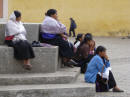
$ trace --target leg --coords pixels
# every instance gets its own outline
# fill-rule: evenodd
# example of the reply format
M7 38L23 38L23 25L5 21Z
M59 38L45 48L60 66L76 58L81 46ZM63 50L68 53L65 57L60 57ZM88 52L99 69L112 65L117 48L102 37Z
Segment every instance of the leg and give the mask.
M109 79L108 83L109 85L109 89L116 87L116 82L113 75L111 71L109 73Z
M69 32L69 37L71 37L71 31L72 31L70 27Z
M113 75L111 71L109 73L109 82L108 80L109 89L113 88L113 92L124 92L124 91L119 89L117 86L116 82Z
M75 34L75 29L73 29L73 37L77 36Z
M33 67L32 66L30 63L30 59L26 59L25 61L24 59L24 68L28 70L29 70Z

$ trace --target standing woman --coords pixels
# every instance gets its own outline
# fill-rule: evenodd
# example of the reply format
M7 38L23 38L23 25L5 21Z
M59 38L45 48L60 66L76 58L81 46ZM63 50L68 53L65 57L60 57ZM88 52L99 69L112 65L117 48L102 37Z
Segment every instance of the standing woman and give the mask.
M45 15L46 15L44 20L41 26L41 38L42 36L41 42L46 43L53 45L59 46L59 51L60 55L63 59L64 66L65 65L66 65L70 67L73 67L73 63L74 64L71 60L74 55L74 53L70 46L68 41L67 40L67 36L63 33L66 33L66 28L64 24L60 23L58 19L57 10L53 9L49 9L46 13Z
M5 39L5 43L9 46L13 47L14 49L14 55L17 60L23 60L24 62L24 68L28 70L30 70L32 66L30 63L30 59L35 57L33 50L31 46L31 44L29 44L26 38L26 31L21 21L21 13L18 11L14 11L10 16L10 18L6 25Z
M69 31L69 35L71 38L71 32L73 32L73 37L75 37L76 36L75 31L75 30L77 27L77 26L74 19L72 18L70 18L70 22L71 22Z

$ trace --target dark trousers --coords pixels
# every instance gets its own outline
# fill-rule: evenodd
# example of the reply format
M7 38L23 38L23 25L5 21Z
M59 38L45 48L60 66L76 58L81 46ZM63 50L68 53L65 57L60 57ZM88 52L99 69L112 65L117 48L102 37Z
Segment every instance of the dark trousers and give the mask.
M109 89L111 89L115 87L116 86L116 82L112 72L110 70L109 75L109 82L108 80Z
M74 28L70 28L69 32L69 36L70 36L72 35L71 31L72 33L73 31L73 37L77 36L75 34L75 29Z
M88 63L90 62L94 55L89 55L88 58L81 60L79 64L82 66L80 66L81 68L81 73L85 73L87 69Z
M116 82L113 75L111 71L109 71L109 77L108 84L106 84L107 79L106 78L102 78L99 74L97 74L96 83L96 92L106 92L110 89L114 88L116 86Z
M74 53L71 45L60 36L58 36L53 39L48 39L42 38L41 42L46 43L57 46L59 46L59 52L61 57L64 57L70 59L74 57Z

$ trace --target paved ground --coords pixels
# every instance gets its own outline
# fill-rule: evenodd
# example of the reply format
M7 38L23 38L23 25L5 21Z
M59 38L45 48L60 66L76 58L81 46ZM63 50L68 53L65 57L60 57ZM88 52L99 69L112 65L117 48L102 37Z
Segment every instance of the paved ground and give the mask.
M97 94L97 96L95 97L106 97L104 96L113 97L119 97L116 95L120 95L122 97L130 97L130 39L113 38L97 37L95 37L94 39L96 42L96 46L102 45L106 47L107 49L107 53L108 53L111 64L112 70L113 72L118 85L121 89L125 90L125 94L113 94L113 96L111 92L111 96L108 94ZM79 79L83 82L83 75L81 75Z

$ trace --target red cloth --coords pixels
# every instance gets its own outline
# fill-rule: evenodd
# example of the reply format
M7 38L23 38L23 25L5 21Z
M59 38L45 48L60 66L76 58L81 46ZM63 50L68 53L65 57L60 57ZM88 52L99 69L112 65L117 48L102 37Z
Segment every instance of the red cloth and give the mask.
M14 36L8 36L4 38L6 39L4 40L13 40Z

